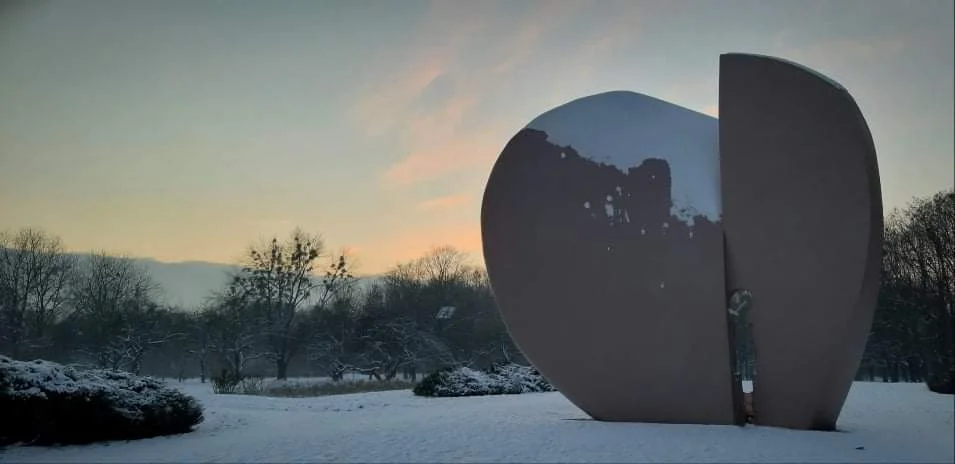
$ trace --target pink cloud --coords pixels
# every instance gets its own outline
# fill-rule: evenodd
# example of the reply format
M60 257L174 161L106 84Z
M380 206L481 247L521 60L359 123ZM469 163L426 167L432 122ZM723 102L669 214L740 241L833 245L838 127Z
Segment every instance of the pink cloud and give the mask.
M408 67L389 77L388 83L379 78L376 89L355 106L356 121L362 121L369 135L378 135L389 132L399 137L403 157L384 170L380 178L383 186L390 188L406 186L470 168L482 166L495 158L511 133L486 126L464 126L463 122L481 100L494 93L501 81L483 74L459 71L463 58L470 55L471 45L484 45L480 33L494 18L481 3L434 2L420 29L422 38L418 41L428 44L419 48L408 60ZM524 63L530 61L540 44L558 27L569 22L586 3L567 1L542 2L497 50L488 69L498 76L512 72ZM438 106L422 110L419 99L438 77L450 83L450 92ZM587 61L600 59L609 53L618 39L601 35L585 45L582 53L594 56ZM620 19L610 30L630 34L632 24ZM442 37L441 45L433 43L435 37ZM469 10L466 16L461 8Z
M439 210L461 206L468 203L471 199L471 195L467 194L455 194L457 195L452 195L434 198L422 202L417 205L417 209L426 211Z
M392 129L398 123L400 114L421 95L428 85L445 72L444 64L436 59L422 59L413 68L397 72L378 85L355 104L350 115L353 122L360 127L370 136L380 135Z
M481 230L478 223L461 223L459 224L451 224L441 227L430 229L430 233L422 233L418 231L396 238L390 247L393 262L403 262L418 258L437 246L449 245L473 256L482 254Z
M549 1L540 5L516 32L511 40L505 41L500 51L503 58L491 69L491 73L499 75L505 74L531 59L546 34L573 19L576 13L587 4L581 1Z
M420 147L437 142L443 137L451 137L461 130L461 121L476 104L479 97L475 94L466 94L460 93L449 98L443 105L430 111L416 114L408 114L405 120L405 126L407 130L407 136L411 145L415 147Z
M476 221L460 222L456 221L430 225L426 227L408 228L361 246L361 273L382 273L399 263L411 261L424 255L437 246L450 245L471 256L475 264L483 264L480 224Z
M470 168L482 166L496 157L506 141L501 134L489 131L459 133L452 137L436 135L433 142L423 142L410 154L388 168L381 177L386 187L402 187L421 181L431 179Z
M429 111L409 112L402 117L401 132L404 139L405 155L386 169L380 179L385 187L401 187L480 165L494 158L502 147L501 132L484 127L466 127L462 125L464 119L479 101L480 90L461 91L447 99L443 104Z
M542 29L540 25L535 23L530 23L520 30L514 42L509 44L510 46L503 59L491 69L491 73L499 75L507 73L517 67L531 57L538 44L542 33Z
M366 76L362 86L366 90L361 98L353 104L349 116L351 122L370 136L377 136L400 128L408 116L411 107L435 79L453 72L456 62L463 51L477 39L487 23L484 10L488 7L477 2L454 2L432 1L414 39L407 48L408 52L402 61L405 65L386 74L377 73Z
M595 69L605 65L622 44L633 41L640 32L643 20L640 9L635 6L634 2L617 3L597 3L601 5L611 5L615 10L612 16L614 20L607 24L568 52L568 62L574 63L573 67L554 81L554 92L563 95L570 88L578 88L583 83L591 80Z

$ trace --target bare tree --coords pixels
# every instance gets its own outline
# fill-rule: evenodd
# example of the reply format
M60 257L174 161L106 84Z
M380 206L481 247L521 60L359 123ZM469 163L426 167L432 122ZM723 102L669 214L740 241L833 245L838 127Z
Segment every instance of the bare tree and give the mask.
M382 361L386 376L393 375L397 369L404 369L413 376L419 367L470 363L474 353L466 349L455 349L457 345L477 342L467 339L472 336L475 311L472 284L480 280L476 268L468 263L468 256L451 246L434 247L428 254L414 261L397 265L383 279L386 292L384 311L372 316L379 320L365 336L368 351ZM439 310L448 307L456 308L446 317L438 317Z
M466 337L474 342L471 348L472 354L470 364L479 363L512 362L517 361L526 362L508 333L503 320L498 310L491 286L489 277L485 269L474 267L468 273L464 282L467 289L467 297L463 299L464 310L455 322L469 326L471 335Z
M214 295L211 305L204 309L201 318L204 326L199 334L205 337L200 348L196 348L195 355L204 357L207 352L216 354L234 378L242 378L248 363L254 360L265 357L267 353L259 347L262 336L261 329L263 325L260 315L248 297L242 276L237 274L230 277L230 281L225 290Z
M441 246L432 248L429 253L417 260L415 265L419 274L419 278L429 283L436 284L448 284L455 283L467 278L468 274L475 269L468 264L468 255L451 246Z
M886 222L883 259L883 272L879 306L870 336L864 366L867 370L880 369L885 380L898 380L902 374L907 377L920 376L919 370L924 370L930 388L936 391L955 392L955 317L952 310L955 305L955 191L945 191L928 198L919 199L903 210L893 212Z
M14 234L0 233L0 349L14 357L32 354L50 344L50 328L60 316L68 297L68 287L75 264L74 258L65 253L60 239L37 229L25 228Z
M166 341L169 335L157 332L158 313L160 309L153 299L156 286L145 269L129 258L112 256L104 253L94 253L80 266L72 287L73 320L80 329L82 350L98 367L115 369L126 368L135 371L139 369L142 358L147 350Z
M444 340L432 333L421 330L417 324L409 318L398 315L394 317L384 314L367 322L369 330L362 335L363 347L370 362L369 371L376 379L394 379L402 368L412 368L423 363L446 365L457 363Z
M188 361L196 356L192 353L202 339L197 329L203 327L198 317L199 313L178 307L167 307L156 313L155 328L155 333L165 336L165 339L149 357L146 361L141 361L145 369L152 368L161 372L163 376L169 375L176 378L181 382L186 376ZM204 383L204 370L200 369Z
M307 322L309 342L306 346L307 359L310 364L330 376L333 381L341 381L348 372L363 372L365 361L362 353L356 350L356 323L358 319L358 306L354 293L342 293L329 301L321 304L316 304L309 313Z
M286 243L281 243L274 237L267 246L250 249L248 262L243 268L241 279L244 293L250 303L261 312L264 332L269 356L276 366L276 377L280 379L287 378L288 365L299 347L299 341L295 337L297 330L297 317L319 286L314 277L314 264L323 251L324 245L320 237L307 235L300 230L295 230Z
M354 324L358 317L359 301L360 297L346 252L338 254L338 259L330 264L326 270L319 286L319 295L305 322L299 325L301 331L300 340L309 340L306 346L307 358L310 364L327 373L335 381L340 381L347 372L363 372L368 370L359 366L364 363L363 357L354 350L355 343Z
M126 368L131 372L137 374L141 373L143 360L146 354L173 341L178 341L185 337L184 332L170 330L168 323L170 310L148 301L142 307L134 308L127 313L127 321L121 332L120 343L126 354Z
M187 316L187 322L190 326L186 331L186 339L187 347L184 349L187 354L198 362L199 368L200 382L205 383L208 376L208 366L209 356L215 348L213 342L213 325L214 319L210 310L203 309L198 312Z
M321 283L318 287L319 294L314 306L320 310L326 307L330 301L335 300L353 303L357 295L357 291L354 274L355 262L349 255L347 251L343 250L337 256L327 267L321 279Z

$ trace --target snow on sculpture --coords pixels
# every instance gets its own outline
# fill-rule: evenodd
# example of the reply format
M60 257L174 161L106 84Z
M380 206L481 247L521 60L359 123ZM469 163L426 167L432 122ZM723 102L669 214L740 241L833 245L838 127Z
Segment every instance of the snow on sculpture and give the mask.
M862 352L878 285L878 251L881 245L881 197L872 139L857 107L842 87L806 68L769 57L733 54L721 56L720 120L644 95L619 90L580 98L542 114L515 135L504 148L488 180L481 212L484 255L499 308L512 337L528 359L570 400L597 420L724 424L741 423L745 417L739 380L733 377L734 343L727 316L728 288L747 290L752 297L754 341L758 355L754 405L759 423L806 429L833 429ZM821 337L817 344L799 343L800 337Z
M578 99L543 114L528 124L527 128L541 131L547 135L548 142L558 146L574 148L581 156L599 163L612 166L625 173L631 168L637 168L647 159L665 159L670 167L672 180L671 195L673 202L671 212L676 216L692 223L694 213L702 214L712 221L718 221L720 214L718 133L718 121L714 118L647 96L631 92L615 91ZM622 189L617 185L614 194L622 195ZM614 195L608 194L606 200L611 204Z

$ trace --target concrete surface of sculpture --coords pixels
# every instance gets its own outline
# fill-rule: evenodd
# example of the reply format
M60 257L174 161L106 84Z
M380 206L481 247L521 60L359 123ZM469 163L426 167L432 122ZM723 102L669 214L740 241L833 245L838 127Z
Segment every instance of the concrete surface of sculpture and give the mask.
M521 352L569 399L597 420L722 424L743 422L741 387L733 372L735 356L727 312L728 288L750 290L758 375L754 400L758 423L798 428L833 429L860 356L873 311L881 240L881 202L872 140L854 103L841 87L805 68L768 57L732 54L721 57L720 120L650 97L630 92L609 92L575 100L539 116L510 140L493 168L483 197L482 228L485 260L502 316Z
M759 424L796 428L833 430L863 353L874 313L880 278L883 214L877 162L870 132L859 109L847 91L833 81L807 68L774 58L729 53L720 58L720 140L723 222L726 245L728 288L745 288L753 294L751 317L757 354L754 404Z

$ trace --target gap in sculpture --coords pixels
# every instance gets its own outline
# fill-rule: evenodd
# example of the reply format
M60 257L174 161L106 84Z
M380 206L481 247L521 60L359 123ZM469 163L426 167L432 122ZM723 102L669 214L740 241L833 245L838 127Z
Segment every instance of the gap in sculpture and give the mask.
M743 424L748 402L741 389L734 315L747 308L759 378L751 398L757 423L803 429L833 429L862 353L878 286L878 255L881 245L881 200L873 146L863 118L846 90L808 69L770 57L734 54L720 56L720 120L634 92L610 92L578 99L540 115L508 142L491 172L482 204L482 238L488 271L502 317L521 352L571 401L597 420L717 424Z

